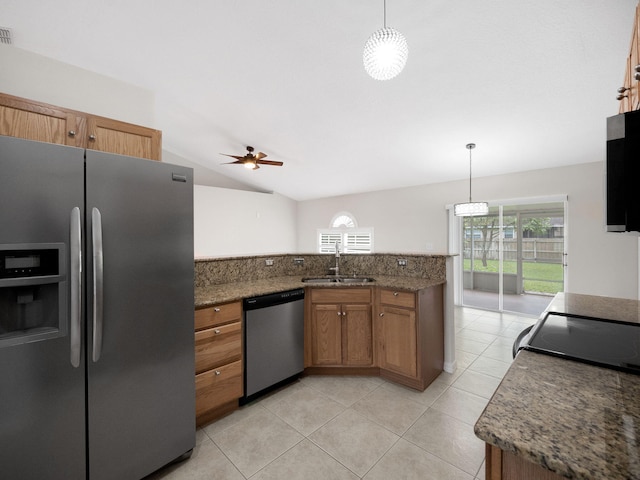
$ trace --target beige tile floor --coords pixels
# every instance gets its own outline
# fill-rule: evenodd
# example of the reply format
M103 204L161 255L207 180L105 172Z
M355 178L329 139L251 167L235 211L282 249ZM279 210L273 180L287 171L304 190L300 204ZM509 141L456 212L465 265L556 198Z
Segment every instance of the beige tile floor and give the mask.
M196 446L190 459L157 472L148 479L284 480L343 479L385 480L406 479L435 480L484 480L484 444L473 434L473 426L511 362L511 346L518 333L536 318L457 307L455 311L457 368L453 374L443 373L423 392L414 391L379 378L315 376L306 377L276 392L257 400L228 416L197 431Z

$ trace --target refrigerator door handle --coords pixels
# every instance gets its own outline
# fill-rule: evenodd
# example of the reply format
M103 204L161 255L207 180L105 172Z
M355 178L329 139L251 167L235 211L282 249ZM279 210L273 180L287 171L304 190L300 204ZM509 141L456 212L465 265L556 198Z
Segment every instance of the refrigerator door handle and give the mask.
M82 305L82 253L81 230L81 219L79 207L74 207L71 212L70 225L70 276L71 290L70 295L71 299L70 310L70 361L73 367L77 368L80 364L81 348L81 327Z
M92 208L92 235L93 257L93 346L92 357L94 363L100 359L102 347L103 323L103 253L101 212L95 207Z

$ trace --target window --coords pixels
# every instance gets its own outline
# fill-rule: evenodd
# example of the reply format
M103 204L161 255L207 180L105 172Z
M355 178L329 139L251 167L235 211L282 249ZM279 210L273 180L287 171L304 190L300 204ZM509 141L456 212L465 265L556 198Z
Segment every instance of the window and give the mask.
M336 242L338 242L342 253L373 253L373 228L358 228L356 220L352 215L345 212L340 212L332 218L331 228L318 230L318 249L319 253L335 253Z

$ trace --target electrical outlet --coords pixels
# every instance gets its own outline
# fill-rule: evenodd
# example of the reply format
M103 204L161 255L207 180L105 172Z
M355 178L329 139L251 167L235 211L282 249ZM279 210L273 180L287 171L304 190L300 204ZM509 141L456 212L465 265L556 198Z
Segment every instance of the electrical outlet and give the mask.
M274 260L272 259L265 259L265 262L266 266L273 266L274 262Z
M405 259L398 259L397 262L398 266L402 267L406 267L407 265L407 260Z

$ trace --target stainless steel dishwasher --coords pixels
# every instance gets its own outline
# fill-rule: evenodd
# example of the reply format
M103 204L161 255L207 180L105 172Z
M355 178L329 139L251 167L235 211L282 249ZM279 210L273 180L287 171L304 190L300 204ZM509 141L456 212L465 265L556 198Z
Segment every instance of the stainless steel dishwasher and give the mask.
M244 311L244 357L245 361L244 382L244 395L239 402L244 404L265 393L298 377L304 369L304 289L294 290L245 299L243 303Z

